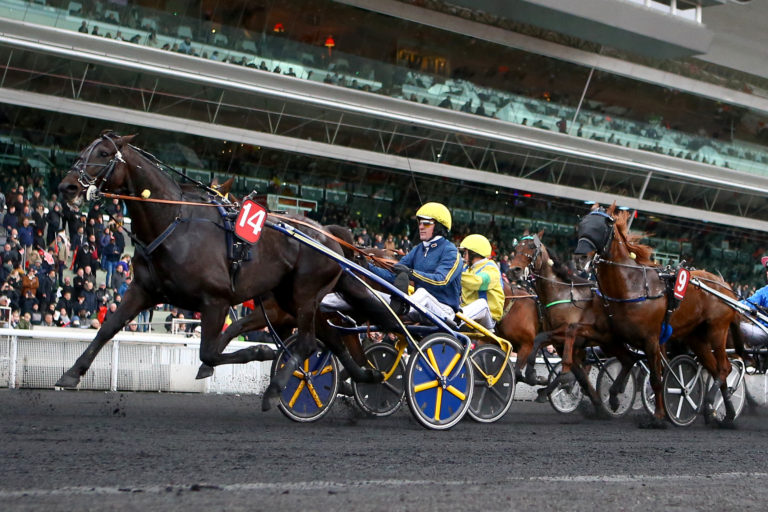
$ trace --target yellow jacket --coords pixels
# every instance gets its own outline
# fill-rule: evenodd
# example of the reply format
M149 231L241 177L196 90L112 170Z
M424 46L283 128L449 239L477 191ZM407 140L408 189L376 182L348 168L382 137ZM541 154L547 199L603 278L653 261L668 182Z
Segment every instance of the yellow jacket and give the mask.
M492 316L495 321L499 321L503 315L503 311L505 298L500 270L497 264L493 260L487 259L482 259L473 264L470 268L464 270L461 277L462 293L462 307L480 298L486 299Z

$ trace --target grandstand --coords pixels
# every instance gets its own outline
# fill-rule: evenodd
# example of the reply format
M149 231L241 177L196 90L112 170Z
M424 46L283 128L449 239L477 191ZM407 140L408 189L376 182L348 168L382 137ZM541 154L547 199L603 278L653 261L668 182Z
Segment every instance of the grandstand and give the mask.
M237 192L256 190L318 202L318 217L329 207L373 226L387 218L407 215L425 195L434 194L454 208L460 226L495 225L499 242L507 241L526 229L546 231L567 240L577 215L592 201L614 201L637 212L632 228L652 233L650 240L665 261L683 257L740 266L739 276L750 271L759 252L768 246L768 150L768 82L755 63L765 58L765 33L736 32L718 20L759 18L763 7L714 1L624 2L609 0L618 18L643 20L642 29L618 21L608 30L586 30L605 20L593 1L543 17L540 2L526 0L525 18L492 7L493 2L291 0L277 4L259 2L186 2L184 9L156 9L147 2L67 1L0 0L0 61L4 63L0 96L3 108L0 171L24 165L53 175L68 166L77 150L105 127L141 132L140 144L202 182L237 174ZM738 59L729 54L725 39L744 45Z

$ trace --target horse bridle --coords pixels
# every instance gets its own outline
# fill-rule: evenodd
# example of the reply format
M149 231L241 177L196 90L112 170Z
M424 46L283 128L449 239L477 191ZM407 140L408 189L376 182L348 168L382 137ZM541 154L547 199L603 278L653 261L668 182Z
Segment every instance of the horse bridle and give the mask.
M113 139L104 133L99 139L95 140L87 150L87 154L84 159L80 156L71 168L78 173L77 181L83 188L86 192L86 200L91 201L97 198L103 187L108 182L118 163L126 163L120 151ZM106 164L96 163L91 163L90 159L95 148L104 140L109 141L114 147L115 153L111 159ZM101 167L102 169L94 176L89 175L87 171L88 167ZM95 185L98 180L98 186Z
M541 249L542 245L538 235L526 235L520 239L520 243L526 240L531 240L534 246L534 251L532 255L526 252L521 253L523 256L529 259L529 262L526 268L530 272L530 276L525 276L530 279L535 275L535 270L534 266L535 262L541 254ZM531 247L526 247L529 249Z

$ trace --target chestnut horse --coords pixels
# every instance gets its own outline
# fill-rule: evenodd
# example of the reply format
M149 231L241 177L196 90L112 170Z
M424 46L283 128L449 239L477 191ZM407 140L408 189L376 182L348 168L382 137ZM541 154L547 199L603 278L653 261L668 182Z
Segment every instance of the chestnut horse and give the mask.
M717 388L723 393L726 409L725 424L733 423L735 412L728 393L726 379L732 368L726 353L726 343L730 327L738 313L714 295L690 285L678 308L668 316L668 294L666 281L662 278L660 267L651 260L652 248L638 243L639 237L629 234L627 223L629 213L623 210L617 214L615 204L605 210L595 209L579 222L577 254L595 254L592 259L602 302L607 312L609 331L613 337L643 351L648 359L652 385L656 399L655 421L660 427L665 415L662 391L662 352L660 342L663 324L667 318L672 329L671 338L689 348L697 357L699 362L712 376L714 381L705 398L705 417L707 421L716 418L713 404ZM733 292L722 279L706 271L696 270L691 272L691 278L696 278L734 298ZM622 372L631 371L625 367Z
M103 192L125 195L148 200L126 201L132 224L132 236L138 246L133 261L135 277L115 315L109 316L85 351L57 382L58 387L74 388L107 341L141 311L162 302L201 312L202 329L200 356L203 363L211 367L221 364L242 363L266 358L261 348L244 349L228 354L220 353L229 341L220 331L230 306L271 294L279 308L295 319L298 335L293 356L273 379L264 395L262 406L265 410L271 407L297 367L316 348L315 333L316 311L323 296L334 289L349 295L349 301L374 316L379 303L356 281L344 273L336 262L320 254L314 249L272 229L264 229L258 242L250 248L250 260L243 261L234 279L230 278L230 263L227 254L227 230L218 209L207 206L219 196L201 185L180 185L162 170L162 164L151 155L129 144L134 137L105 132L85 148L59 186L60 195L70 204L79 204ZM318 231L308 230L308 235L341 255L339 244ZM373 381L381 380L378 372L371 370L363 373ZM330 346L338 355L344 348ZM388 323L384 315L378 322Z

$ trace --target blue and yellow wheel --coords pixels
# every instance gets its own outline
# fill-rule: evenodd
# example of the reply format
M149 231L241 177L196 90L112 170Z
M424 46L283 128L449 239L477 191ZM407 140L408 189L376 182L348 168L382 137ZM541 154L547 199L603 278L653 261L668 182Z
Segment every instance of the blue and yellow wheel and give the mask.
M299 422L312 422L318 420L328 413L337 395L339 383L339 368L336 359L329 350L325 348L321 341L317 341L318 349L300 364L298 369L294 372L280 396L279 410L291 420ZM288 359L288 355L284 350L280 350L272 365L270 376L274 377L277 369L282 367ZM294 345L295 337L291 337L285 342L289 352Z
M406 391L409 406L415 418L426 428L437 430L444 430L450 428L460 421L466 413L470 404L474 382L473 373L470 362L466 360L460 371L456 372L465 348L452 336L440 332L425 337L420 344L421 354L414 351L411 355L407 370Z

